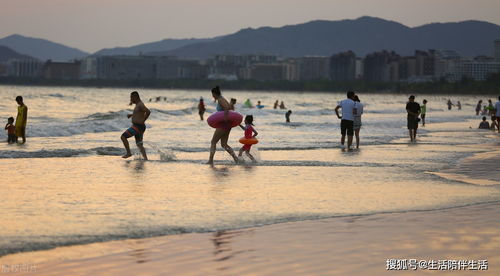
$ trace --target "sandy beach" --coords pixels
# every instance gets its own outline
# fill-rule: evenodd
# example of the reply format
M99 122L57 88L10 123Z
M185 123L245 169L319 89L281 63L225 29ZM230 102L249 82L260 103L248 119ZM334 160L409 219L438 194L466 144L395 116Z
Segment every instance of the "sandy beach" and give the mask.
M314 221L293 222L238 230L188 234L142 239L133 239L57 248L52 250L11 255L0 258L1 265L29 264L37 275L318 275L423 275L432 273L442 275L496 275L500 274L500 203L494 203L432 211L423 211L334 218ZM478 261L487 260L488 270L442 270L438 272L431 268L387 271L387 259L404 260L412 259L429 261L454 260ZM472 263L466 269L480 268ZM33 272L19 273L15 275L33 275Z

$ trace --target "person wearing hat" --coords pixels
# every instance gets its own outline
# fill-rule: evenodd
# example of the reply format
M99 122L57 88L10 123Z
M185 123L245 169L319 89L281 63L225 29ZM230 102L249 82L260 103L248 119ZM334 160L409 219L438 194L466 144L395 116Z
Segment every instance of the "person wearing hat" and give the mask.
M414 101L416 96L412 95L409 97L409 101L406 106L407 114L407 126L408 128L411 141L412 142L416 141L416 137L418 126L418 118L420 114L421 110L421 109L420 105L416 102Z

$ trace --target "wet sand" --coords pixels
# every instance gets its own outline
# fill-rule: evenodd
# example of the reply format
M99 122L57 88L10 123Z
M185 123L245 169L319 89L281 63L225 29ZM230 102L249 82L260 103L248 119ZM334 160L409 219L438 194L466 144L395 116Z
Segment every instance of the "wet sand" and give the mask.
M433 273L441 275L500 275L500 203L491 203L433 211L422 211L333 218L320 220L285 223L239 230L176 235L142 239L117 241L56 248L52 250L8 255L0 259L0 265L28 264L37 271L36 275L285 275L419 275ZM445 260L488 260L488 271L450 270L437 272L428 270L390 271L386 269L387 259ZM34 275L30 272L15 275Z

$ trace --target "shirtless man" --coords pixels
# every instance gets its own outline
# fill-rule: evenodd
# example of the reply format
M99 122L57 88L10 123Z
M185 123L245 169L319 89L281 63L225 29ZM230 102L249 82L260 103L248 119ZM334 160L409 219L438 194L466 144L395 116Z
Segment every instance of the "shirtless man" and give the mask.
M146 129L145 121L147 120L151 112L144 104L141 100L138 91L133 91L130 95L130 105L134 104L136 105L134 109L133 114L128 114L126 118L132 118L132 126L128 129L121 135L121 139L123 143L126 150L126 154L121 157L126 158L132 156L130 149L129 144L127 139L133 136L135 137L136 143L144 159L148 160L143 144L143 135Z

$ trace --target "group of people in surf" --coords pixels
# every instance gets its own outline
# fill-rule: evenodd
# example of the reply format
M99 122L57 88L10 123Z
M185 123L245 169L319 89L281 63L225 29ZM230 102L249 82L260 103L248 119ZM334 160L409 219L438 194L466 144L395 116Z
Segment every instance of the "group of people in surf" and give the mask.
M335 109L335 113L341 121L340 125L341 139L340 143L342 148L350 150L353 143L353 137L356 136L356 148L359 148L360 140L361 119L364 107L360 100L359 96L352 91L347 91L347 98L339 102ZM134 111L126 116L132 120L132 126L123 132L121 139L125 148L126 152L122 157L125 158L132 156L129 143L128 138L134 137L137 145L144 159L148 159L143 143L143 136L146 129L145 121L149 118L151 112L142 101L137 91L133 91L130 95L130 105L135 104ZM222 146L233 158L236 163L242 162L240 158L244 152L251 160L255 162L255 158L250 154L251 145L245 145L240 149L238 157L228 143L228 139L232 128L227 123L228 127L216 128L212 137L208 164L213 164L217 144L220 140ZM8 143L14 143L18 141L18 137L22 137L22 143L26 142L26 130L28 111L28 107L24 104L22 96L17 96L16 101L18 105L18 112L15 122L13 117L8 118L8 122L5 127L8 133ZM426 105L427 101L423 99L423 106L415 101L415 96L411 95L406 105L407 117L407 125L411 142L415 141L419 122L425 125ZM212 96L217 104L216 110L224 112L224 122L228 122L227 114L230 110L234 110L236 99L232 99L228 102L223 96L218 85L211 90ZM492 118L492 127L497 127L500 134L500 95L494 107L490 99L489 101L492 108L488 109ZM245 125L238 125L244 130L245 138L254 138L258 133L254 128L252 115L247 115L244 121ZM198 108L201 121L206 109L202 98L201 97ZM486 119L484 116L480 128L486 128ZM290 109L285 116L288 123L291 112ZM483 101L478 101L479 108ZM347 146L344 145L347 135ZM475 115L479 114L477 107ZM338 111L342 110L342 116Z
M489 103L487 107L485 104L483 111L481 113L481 110L482 100L479 100L477 105L476 108L476 115L483 115L482 120L479 125L479 129L490 129L494 131L496 128L500 134L500 95L498 98L498 102L496 102L494 106L491 99L488 100ZM488 122L486 116L490 116L491 120L491 123Z

